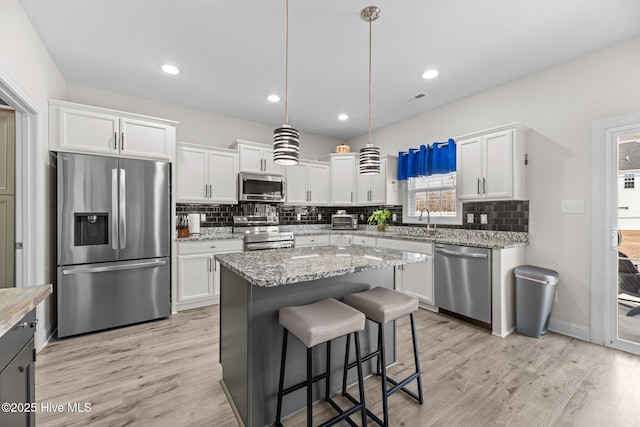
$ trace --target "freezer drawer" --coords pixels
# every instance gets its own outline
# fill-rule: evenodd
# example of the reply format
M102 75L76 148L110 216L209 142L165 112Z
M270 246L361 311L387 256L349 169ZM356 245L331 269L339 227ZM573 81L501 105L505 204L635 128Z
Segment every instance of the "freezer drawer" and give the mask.
M80 265L58 268L58 337L62 337L100 330L170 316L170 265L168 257L144 260Z

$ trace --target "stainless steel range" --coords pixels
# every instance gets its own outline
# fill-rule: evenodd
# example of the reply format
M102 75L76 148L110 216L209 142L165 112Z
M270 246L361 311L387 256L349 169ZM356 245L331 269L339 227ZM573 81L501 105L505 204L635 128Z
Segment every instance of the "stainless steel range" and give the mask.
M233 234L244 235L244 251L284 248L290 248L294 246L294 238L292 232L280 232L278 225L278 216L246 215L248 216L233 216Z

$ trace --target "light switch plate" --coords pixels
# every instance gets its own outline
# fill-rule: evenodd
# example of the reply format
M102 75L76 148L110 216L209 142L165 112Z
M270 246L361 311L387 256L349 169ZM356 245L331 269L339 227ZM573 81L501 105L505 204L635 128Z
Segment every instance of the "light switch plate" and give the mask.
M296 215L298 221L302 220L301 219L301 215L302 214L298 213Z
M486 214L480 214L480 223L483 224L487 224L488 222L488 215Z
M392 221L395 222L397 221L397 215L398 214L394 213L392 215Z
M473 223L474 221L474 214L472 213L468 213L467 216L467 223Z
M200 214L200 221L202 222L206 221L206 214Z
M584 200L561 200L561 213L575 214L584 213L585 211L585 204Z

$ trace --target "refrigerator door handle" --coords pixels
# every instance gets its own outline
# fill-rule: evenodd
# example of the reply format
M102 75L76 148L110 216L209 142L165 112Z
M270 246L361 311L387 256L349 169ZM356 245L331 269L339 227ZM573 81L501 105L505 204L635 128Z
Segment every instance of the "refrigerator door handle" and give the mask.
M120 212L119 210L120 228L119 226L120 234L120 249L124 249L126 246L126 177L124 169L120 169L120 172L119 205Z
M117 219L118 215L118 169L111 169L112 181L112 196L111 219L111 230L112 248L117 251L118 247L118 223Z
M134 269L163 266L167 263L167 259L158 259L156 260L144 261L112 266L105 266L101 264L86 265L74 267L65 267L61 268L62 275L67 275L83 273L90 273L107 272Z

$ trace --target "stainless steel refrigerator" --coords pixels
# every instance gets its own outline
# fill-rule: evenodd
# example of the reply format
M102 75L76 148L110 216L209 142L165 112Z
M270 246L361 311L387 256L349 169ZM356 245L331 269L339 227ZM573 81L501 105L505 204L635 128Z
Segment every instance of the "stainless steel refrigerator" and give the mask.
M162 162L67 153L59 153L57 161L57 224L58 260L57 278L58 336L62 337L110 328L170 316L170 171L168 163Z

